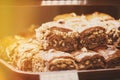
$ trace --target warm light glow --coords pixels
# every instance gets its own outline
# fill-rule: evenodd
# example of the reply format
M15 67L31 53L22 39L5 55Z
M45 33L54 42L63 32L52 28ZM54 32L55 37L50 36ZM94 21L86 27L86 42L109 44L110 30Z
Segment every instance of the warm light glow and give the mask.
M7 80L5 78L5 74L4 73L0 71L0 79L3 80Z
M31 23L31 25L35 23L32 23L32 19L31 18L35 15L31 15L34 13L34 10L31 10L31 7L15 6L4 5L0 5L0 38L13 35L19 33L19 32L23 32L27 31L28 27L30 27L30 25L26 25L27 23ZM1 67L4 67L0 65L0 80L9 80L7 79L12 80L8 78L12 77L11 76L11 74L13 78L14 74L13 75L9 72L7 70L3 70L5 69ZM12 2L12 1L9 0L6 4L8 4ZM5 2L4 0L3 3ZM21 80L20 78L19 80Z
M30 18L33 18L31 17L35 15L31 15L35 12L32 10L30 9L32 8L26 7L21 7L7 6L4 6L0 7L0 39L1 37L10 36L16 34L20 32L28 31L27 30L27 28L31 26L26 24L31 23L31 25L35 23L30 22L33 20Z

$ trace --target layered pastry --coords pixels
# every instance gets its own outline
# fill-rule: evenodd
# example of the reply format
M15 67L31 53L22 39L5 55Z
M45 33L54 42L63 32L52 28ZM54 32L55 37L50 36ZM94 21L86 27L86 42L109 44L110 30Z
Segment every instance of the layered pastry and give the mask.
M120 49L120 26L118 29L118 34L119 38L118 36L117 40L114 45L116 46L116 48Z
M57 21L62 19L66 20L74 17L77 15L74 13L67 13L69 14L64 14L58 15L53 18L54 21Z
M12 61L12 57L11 56L15 54L14 51L14 50L19 43L19 42L23 42L27 40L27 39L24 38L24 37L17 35L13 35L15 36L8 36L1 39L0 40L0 58L6 60L4 61L9 61L7 62Z
M103 27L97 26L96 27L92 27L83 31L80 35L80 44L82 44L82 46L87 48L88 49L93 49L97 47L102 45L106 45L107 43L107 36L105 32L105 29Z
M44 50L54 49L62 51L68 51L66 52L70 51L77 50L79 43L78 45L79 36L78 38L79 34L76 32L74 32L70 29L59 27L52 26L50 27L40 27L40 28L36 30L36 35L37 39L40 43L42 46ZM50 24L52 24L51 22Z
M98 26L102 27L107 31L105 32L107 35L108 40L107 38L107 44L112 45L114 44L114 41L115 43L120 36L120 32L119 30L120 24L120 20L116 20L116 19L109 15L104 13L94 12L95 13L84 15L85 14L79 15L78 15L74 13L65 14L56 16L54 19L54 20L61 21L65 23L69 23L69 25L70 25L74 25L74 27L72 26L73 30L75 30L81 33L81 31L88 29L89 30L88 28ZM68 26L70 27L71 27L71 26Z
M19 40L14 44L13 44L7 48L7 53L9 56L10 60L10 64L11 64L16 68L19 70L26 71L32 71L32 57L39 52L39 48L40 50L38 43L36 41L32 40Z
M95 50L100 53L105 59L106 63L106 66L107 68L112 67L120 66L120 50L116 49L113 45L112 47L106 48L99 48Z
M10 36L0 39L0 58L6 61L9 61L10 60L8 55L6 49L7 48L13 44L17 42L17 40L15 36Z
M116 48L120 49L120 37L115 44Z
M44 71L55 71L66 70L70 70L77 69L77 65L73 57L68 53L63 52L59 51L57 51L50 49L52 50L46 51L40 51L39 54L35 55L33 61L33 68L34 72L38 72L42 70L43 68L43 66L45 66Z
M31 62L32 66L31 64L32 68L32 71L35 72L44 72L45 70L45 62L42 58L40 54L42 53L37 53L39 54L34 55Z
M73 51L77 49L79 49L83 47L85 47L89 49L92 49L101 45L102 44L106 45L107 44L107 40L108 36L107 34L108 28L104 27L106 25L101 25L102 23L98 20L94 22L95 18L88 20L86 15L77 15L72 13L70 14L66 14L62 16L62 15L55 17L55 21L48 22L43 24L37 29L36 30L36 37L39 42L43 45L43 49L47 50L50 49L55 48L53 49L64 51ZM67 47L64 47L65 46Z
M108 39L107 40L107 44L112 45L115 43L120 36L119 28L120 24L120 20L117 20L115 19L111 16L107 14L103 13L96 12L94 13L86 16L86 17L89 22L90 25L93 26L100 26L104 28L105 28Z
M81 70L92 69L96 69L105 68L105 60L103 56L98 53L93 51L89 51L84 48L83 47L82 51L80 50L73 52L72 53L72 54L75 58L77 62L78 66L78 69Z
M0 58L1 58L7 61L17 69L19 70L26 71L39 72L50 71L71 70L75 69L77 70L96 69L107 68L111 67L120 66L120 20L117 20L111 16L107 14L96 12L88 15L81 14L83 15L78 15L74 13L71 13L59 15L55 17L53 21L48 22L44 23L39 27L33 25L28 32L20 34L17 36L6 39L0 40ZM113 46L115 47L110 48L108 47Z

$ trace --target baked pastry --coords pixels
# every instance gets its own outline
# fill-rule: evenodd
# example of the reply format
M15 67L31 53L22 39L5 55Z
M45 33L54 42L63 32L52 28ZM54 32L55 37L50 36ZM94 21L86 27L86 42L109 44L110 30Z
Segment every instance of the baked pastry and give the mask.
M115 44L116 48L120 49L120 37Z
M77 65L73 57L68 53L63 52L54 50L50 49L52 50L46 51L40 51L38 55L37 53L34 57L33 64L33 68L35 69L32 69L36 72L39 72L41 68L41 65L44 65L45 66L44 71L55 71L64 70L68 70L77 69ZM39 61L43 61L41 62ZM44 64L43 62L44 61Z
M5 60L10 60L9 63L19 70L26 71L39 72L50 71L71 70L75 69L77 70L96 69L113 67L120 66L120 20L117 20L108 14L96 12L91 14L85 15L84 14L80 15L73 13L64 14L56 16L53 21L45 23L43 23L40 27L36 26L33 25L28 32L20 34L15 38L6 39L0 40L0 52L5 54L0 54L0 58L6 56ZM107 48L111 45L115 47L117 48Z
M105 32L107 31L102 27L98 26L94 27L92 27L83 31L82 33L81 31L80 38L80 44L82 44L82 47L86 47L88 49L93 49L97 47L102 45L106 45L107 43L107 36Z
M45 27L43 26L39 28L36 30L36 37L38 41L39 41L42 46L42 47L44 50L55 49L57 50L69 52L70 51L77 50L79 43L78 45L79 39L79 34L78 32L74 32L71 30L66 28L51 26L53 27Z
M115 19L111 16L107 14L103 13L95 12L95 13L88 15L86 15L86 17L89 23L89 25L94 26L100 26L104 28L105 28L108 39L107 40L107 44L109 45L113 45L117 40L120 36L120 31L119 33L118 29L120 25L120 20L117 20Z
M80 51L82 50L78 51L80 50L73 52L72 53L73 57L74 56L76 61L77 61L79 71L80 70L92 69L96 69L105 68L105 60L103 56L96 52L92 51L87 51L87 50L83 48L85 50Z
M0 41L0 58L6 61L9 61L10 59L8 54L7 53L6 47L7 48L12 45L16 43L17 40L15 36L7 36L9 37L1 38ZM13 47L14 47L14 46L13 45Z
M72 18L76 16L78 16L74 13L67 13L69 14L64 14L58 15L53 18L54 21L57 21L62 19L66 20L67 19Z
M79 49L83 47L85 47L89 49L92 49L96 47L101 45L102 44L106 45L107 41L107 37L106 30L104 27L100 26L92 25L91 27L91 25L86 18L86 16L82 15L81 16L77 17L79 16L74 16L70 18L68 17L70 19L66 19L60 20L58 18L58 21L54 21L42 24L37 30L36 28L36 37L38 41L39 41L42 46L44 50L54 49L68 52L73 51Z
M95 12L91 14L87 14L86 17L87 20L95 19L104 20L113 20L114 18L108 14L105 13Z
M120 66L120 50L116 49L113 45L112 47L106 48L100 48L96 50L96 51L102 55L105 59L106 63L106 67L108 68L113 67Z
M32 72L44 72L45 70L45 62L42 58L40 54L42 53L37 53L39 54L34 55L31 62L32 64Z
M40 49L38 43L37 43L35 39L35 41L33 40L28 40L24 39L26 40L19 40L14 44L8 47L7 49L7 53L9 56L10 60L10 64L12 64L16 69L24 71L32 71L32 59L34 55L38 53Z

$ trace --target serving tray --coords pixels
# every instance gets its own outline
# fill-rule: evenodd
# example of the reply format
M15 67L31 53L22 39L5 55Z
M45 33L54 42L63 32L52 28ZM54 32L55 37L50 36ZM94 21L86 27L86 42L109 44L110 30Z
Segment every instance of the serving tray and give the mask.
M89 70L77 70L79 71L75 70L77 71L73 70L74 71L71 70L63 71L63 73L66 72L66 74L70 72L72 73L73 72L73 73L76 72L79 79L80 80L120 80L120 67L118 67L116 68L103 69ZM41 77L42 75L40 74L44 72L36 72L38 73L32 72L26 72L14 69L13 67L6 62L4 60L0 59L0 72L4 74L5 76L5 80L41 80L40 76ZM57 72L58 73L62 71L56 71L54 72L55 71L51 72L49 72L49 74L53 74L54 73L54 76ZM48 72L45 73L48 75ZM56 80L58 79L53 79Z

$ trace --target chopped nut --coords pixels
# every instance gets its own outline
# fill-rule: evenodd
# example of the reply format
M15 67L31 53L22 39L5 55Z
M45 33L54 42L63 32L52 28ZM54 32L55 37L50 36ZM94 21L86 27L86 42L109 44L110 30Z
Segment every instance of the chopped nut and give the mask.
M61 67L61 68L65 68L67 65L66 64L62 64Z
M70 68L74 68L74 65L70 65Z
M98 59L98 62L101 62L101 59Z
M93 32L93 34L98 34L98 32Z
M55 66L60 67L62 65L57 65Z
M96 63L96 61L93 61L93 63Z
M85 66L81 64L79 67L80 69L85 68Z
M63 41L61 41L63 40L59 41L59 45L61 45Z
M54 70L56 66L53 66L49 69Z
M67 64L72 64L72 62L70 61L68 61Z
M87 65L90 63L88 60L84 63Z
M65 43L62 43L63 48L65 45Z
M101 30L97 33L103 33L105 31Z

